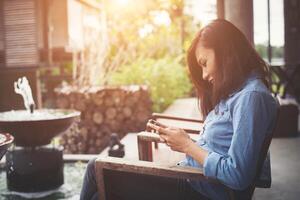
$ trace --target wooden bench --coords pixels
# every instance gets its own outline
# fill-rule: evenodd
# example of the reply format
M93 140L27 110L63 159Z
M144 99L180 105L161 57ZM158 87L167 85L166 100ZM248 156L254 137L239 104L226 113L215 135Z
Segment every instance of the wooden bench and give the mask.
M203 175L203 171L200 169L177 166L177 162L181 161L185 155L181 153L172 151L168 150L170 149L165 144L159 143L159 148L157 149L153 148L154 157L153 162L143 161L139 160L137 148L138 145L137 140L137 133L130 133L125 136L121 141L121 143L125 144L125 154L124 158L117 158L108 156L108 149L105 149L98 157L95 162L97 179L97 183L100 199L106 199L105 184L105 174L106 170L122 172L127 172L146 175L152 175L162 177L192 179L206 178Z
M113 158L107 156L107 150L102 153L98 158L95 165L97 177L97 182L99 194L101 199L106 199L105 186L105 171L108 170L123 172L128 172L136 174L143 174L162 177L193 179L206 179L207 181L218 182L214 180L207 179L203 174L203 170L187 167L176 166L177 162L183 159L184 155L181 153L170 151L169 147L161 143L157 143L159 141L156 133L142 132L137 136L136 134L130 134L123 138L121 142L125 145L125 158ZM248 198L251 199L258 179L260 178L260 173L267 154L268 149L272 138L275 127L274 126L272 134L265 138L258 164L255 178L249 187L242 191L238 191L228 188L230 199L239 199L241 194L248 194ZM139 160L139 158L147 160L152 160L153 162ZM262 187L269 187L269 185L262 185ZM156 142L158 148L154 148ZM142 152L138 153L137 149Z

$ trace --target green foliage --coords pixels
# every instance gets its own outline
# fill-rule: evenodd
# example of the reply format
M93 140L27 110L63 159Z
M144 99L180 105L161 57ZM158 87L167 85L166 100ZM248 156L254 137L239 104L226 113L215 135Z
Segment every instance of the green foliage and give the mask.
M193 24L192 25L193 18L189 16L185 16L182 11L184 5L182 0L172 0L134 1L130 0L126 6L121 6L113 1L105 1L104 7L107 15L107 27L109 38L109 46L108 53L104 67L107 72L115 70L118 67L136 60L140 56L156 58L160 58L169 55L177 56L183 52L187 47L186 41L189 40L191 35L194 35ZM154 19L158 11L168 13L171 23L167 25L157 24ZM143 36L139 35L141 30L145 29L145 27L150 28L149 32Z
M272 56L275 58L283 58L284 51L283 46L275 46L273 47L272 48Z
M263 44L259 44L255 45L255 48L259 55L263 58L267 58L267 46Z
M184 4L184 0L161 0L143 1L128 1L127 6L121 6L113 1L105 1L104 6L107 18L107 30L109 37L109 46L103 67L105 72L105 78L99 77L104 85L115 85L144 84L149 86L153 103L153 110L156 112L161 112L176 99L189 94L191 90L192 86L187 74L183 57L191 41L195 34L199 29L199 24L196 25L193 18L184 14L183 10ZM157 23L157 13L167 14L169 21L162 23ZM166 19L164 15L160 15L161 19Z
M255 47L256 51L258 52L261 57L266 59L268 56L267 51L268 53L268 48L266 44L256 44ZM283 46L272 46L272 58L283 58L284 51Z
M110 75L109 85L120 85L141 84L148 85L150 90L151 96L153 103L153 111L157 112L161 112L168 106L177 98L182 97L188 94L191 90L192 86L187 74L187 69L182 66L181 61L183 56L179 56L175 58L168 56L156 59L152 58L147 58L141 57L127 65L121 66L119 70Z

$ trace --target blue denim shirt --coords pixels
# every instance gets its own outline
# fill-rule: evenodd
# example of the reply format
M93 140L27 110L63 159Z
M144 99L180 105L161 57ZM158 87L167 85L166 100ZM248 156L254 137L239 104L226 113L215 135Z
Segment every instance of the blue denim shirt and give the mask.
M204 176L218 180L228 187L239 190L245 189L251 182L255 175L255 170L263 141L266 135L270 133L276 118L277 103L269 91L265 86L262 81L257 75L253 74L246 81L241 89L230 95L226 100L222 100L208 115L205 120L203 130L197 144L201 147L209 152L208 156L205 161L203 166L189 156L186 157L186 165L190 166L203 168ZM228 194L225 190L224 186L203 180L199 181L190 181L193 188L212 199L229 199Z

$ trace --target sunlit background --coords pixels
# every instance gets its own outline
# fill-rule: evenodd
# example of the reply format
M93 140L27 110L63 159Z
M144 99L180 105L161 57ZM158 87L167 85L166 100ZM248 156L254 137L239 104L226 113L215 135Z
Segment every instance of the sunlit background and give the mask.
M32 88L33 97L36 103L36 108L62 108L81 110L81 121L76 121L69 130L51 140L51 148L61 144L64 148L64 162L85 161L69 164L63 163L65 170L65 185L52 196L45 199L78 199L87 160L103 151L109 145L110 133L116 133L120 137L127 137L128 133L136 133L145 129L145 124L153 112L183 115L200 118L197 106L196 93L188 73L186 58L187 51L195 34L212 20L217 19L217 6L222 2L227 2L227 14L241 5L249 5L247 0L235 0L235 4L229 4L234 0L55 0L0 0L0 111L24 109L24 104L14 90L14 81L26 75ZM279 96L283 112L283 124L278 134L272 143L271 152L274 188L258 191L257 199L299 199L299 145L298 122L300 95L299 57L300 47L296 46L299 39L298 26L299 0L253 0L254 46L263 59L270 64L273 94ZM15 199L8 190L6 185L5 162L0 160L0 198ZM251 24L245 19L253 13L244 6L241 20L238 16L232 21L245 23L252 33ZM295 27L285 27L284 13L291 16ZM270 15L268 16L268 1L270 5ZM284 12L284 5L291 7ZM32 169L30 162L27 168Z

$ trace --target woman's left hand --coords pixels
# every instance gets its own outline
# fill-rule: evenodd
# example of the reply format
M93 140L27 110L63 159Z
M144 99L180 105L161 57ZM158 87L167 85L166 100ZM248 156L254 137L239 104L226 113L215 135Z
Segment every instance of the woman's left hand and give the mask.
M188 134L182 129L173 127L164 127L156 125L151 123L147 123L147 125L158 132L162 141L164 141L172 150L181 152L186 154L192 157L201 164L203 165L205 160L206 159L208 155L208 151L202 148L192 141Z
M182 129L173 127L161 128L160 126L160 128L158 131L160 135L160 136L165 142L172 150L177 151L184 153L186 153L186 151L189 147L190 144L193 143L189 135Z

